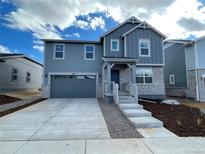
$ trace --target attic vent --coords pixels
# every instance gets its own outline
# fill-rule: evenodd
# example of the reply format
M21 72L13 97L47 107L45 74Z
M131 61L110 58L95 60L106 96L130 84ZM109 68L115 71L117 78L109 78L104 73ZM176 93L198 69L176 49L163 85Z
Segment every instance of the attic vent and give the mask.
M138 23L138 20L134 19L130 19L130 22L134 24L134 23Z

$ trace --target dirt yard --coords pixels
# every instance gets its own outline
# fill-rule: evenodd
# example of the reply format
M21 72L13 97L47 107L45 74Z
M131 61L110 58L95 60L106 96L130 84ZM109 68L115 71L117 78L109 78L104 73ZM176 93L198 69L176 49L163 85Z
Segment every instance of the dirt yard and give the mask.
M152 112L152 115L163 122L165 127L177 135L181 137L194 136L205 136L205 116L203 113L202 114L198 108L182 105L172 105L156 103L139 102L139 104L143 105L144 108L149 111Z
M21 100L21 99L16 98L4 95L1 95L0 93L0 105L11 103Z
M11 92L3 93L3 94L8 96L17 98L22 99L28 98L31 97L39 97L41 94L42 93L38 90L22 90L20 91Z

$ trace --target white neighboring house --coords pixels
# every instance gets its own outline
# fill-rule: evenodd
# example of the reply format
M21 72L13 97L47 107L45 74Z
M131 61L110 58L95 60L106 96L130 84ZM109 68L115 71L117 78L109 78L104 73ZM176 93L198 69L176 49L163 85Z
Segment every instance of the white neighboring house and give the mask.
M0 93L2 92L6 92L22 90L33 90L40 89L42 84L42 73L43 65L27 57L23 54L13 54L1 53L0 56Z
M166 94L170 96L184 96L186 97L195 99L196 101L205 102L205 36L203 36L193 41L191 40L168 40L164 41L165 65L164 71L165 77Z

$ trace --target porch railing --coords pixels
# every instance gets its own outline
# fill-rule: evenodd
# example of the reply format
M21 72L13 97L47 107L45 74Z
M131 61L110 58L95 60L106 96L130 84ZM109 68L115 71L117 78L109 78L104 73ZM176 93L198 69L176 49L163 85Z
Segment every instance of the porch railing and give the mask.
M114 103L118 104L119 100L119 92L118 88L119 90L119 85L118 84L113 82L112 86L113 88L113 97Z

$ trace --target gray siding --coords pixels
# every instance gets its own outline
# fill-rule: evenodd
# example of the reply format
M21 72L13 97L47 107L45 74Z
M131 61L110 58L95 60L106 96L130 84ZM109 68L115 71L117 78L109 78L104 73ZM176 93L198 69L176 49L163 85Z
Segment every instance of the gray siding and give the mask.
M102 45L98 44L95 44L95 60L84 60L84 44L74 43L65 43L65 56L63 60L57 60L53 59L54 49L54 43L46 43L45 46L45 60L46 58L45 65L45 71L44 73L45 75L49 73L50 72L60 73L69 72L73 72L80 73L78 72L100 73L102 69ZM48 77L46 78L44 78L44 85L47 85L48 83Z
M42 82L42 66L39 65L28 60L24 58L17 58L13 59L8 59L4 61L6 62L0 62L0 91L2 92L19 90L32 89L37 89L41 88ZM12 72L12 68L18 69L18 81L14 81L16 82L11 81ZM31 81L30 83L26 83L26 72L32 73L31 74Z
M163 60L162 43L162 37L158 34L152 30L150 29L137 29L135 30L129 34L128 33L126 42L127 46L127 56L129 57L133 57L138 59L141 61L138 63L146 64L144 63L153 64L163 64ZM150 45L151 57L139 57L139 39L149 39L150 41Z
M203 40L198 41L196 44L198 59L198 64L199 68L204 69L205 67L205 39L201 39Z
M195 61L194 46L192 45L185 47L185 52L186 62L187 70L191 70L195 68Z
M114 31L106 36L105 37L105 56L110 57L124 57L124 40L121 38L122 34L123 34L136 26L138 25L136 24L127 23L125 24ZM119 39L119 51L110 51L110 43L111 39Z
M185 54L184 46L176 43L172 46L166 49L165 48L164 54L165 52L165 72L164 70L165 82L166 88L171 87L187 87L186 69ZM169 75L175 75L175 83L174 85L170 85L169 82Z

